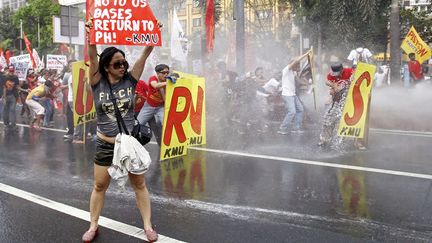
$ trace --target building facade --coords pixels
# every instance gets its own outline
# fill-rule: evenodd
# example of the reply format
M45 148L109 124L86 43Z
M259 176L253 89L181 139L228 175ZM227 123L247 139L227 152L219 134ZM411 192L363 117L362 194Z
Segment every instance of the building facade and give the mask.
M253 34L258 32L263 33L271 33L279 36L279 31L282 26L289 24L291 17L291 9L287 4L282 5L276 0L258 0L260 1L245 0L245 24L246 32ZM202 1L198 0L184 0L175 2L174 6L181 24L188 37L197 31L202 31L204 27L205 17L205 10L201 4ZM216 27L223 31L231 31L235 25L234 17L233 0L220 0L220 19Z
M0 8L8 7L12 10L16 10L21 7L26 5L26 0L0 0Z
M405 9L412 9L418 11L416 12L424 11L428 11L432 13L432 0L404 0L402 4Z

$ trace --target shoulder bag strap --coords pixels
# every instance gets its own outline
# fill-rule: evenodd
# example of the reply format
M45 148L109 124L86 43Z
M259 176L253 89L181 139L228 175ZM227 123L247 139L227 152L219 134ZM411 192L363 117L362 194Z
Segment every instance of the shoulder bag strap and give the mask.
M117 105L117 99L114 94L112 90L111 84L110 84L108 80L107 81L108 85L110 90L111 100L113 103L115 111L117 123L120 132L121 134L123 129L125 131L123 132L127 135L129 135L129 131L128 131Z

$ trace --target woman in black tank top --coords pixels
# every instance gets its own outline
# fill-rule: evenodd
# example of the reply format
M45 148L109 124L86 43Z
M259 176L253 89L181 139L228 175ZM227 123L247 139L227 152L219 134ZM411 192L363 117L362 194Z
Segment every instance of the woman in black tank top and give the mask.
M144 69L145 63L153 48L152 46L146 46L130 71L128 71L129 66L125 58L125 53L115 47L107 47L101 54L99 60L97 52L96 45L89 43L88 49L88 53L90 60L90 83L94 92L94 97L96 104L98 124L98 138L94 162L94 185L90 201L90 215L91 221L89 229L84 234L82 238L84 242L90 242L98 235L98 221L104 201L106 191L110 183L110 177L108 169L112 162L114 143L114 139L118 132L117 125L112 104L109 95L109 85L111 86L118 102L117 103L121 112L125 112L124 121L128 123L129 113L133 120L133 95L137 81L140 77ZM149 241L152 242L156 241L158 237L157 233L153 230L151 220L151 210L149 194L145 181L144 174L140 175L136 175L129 173L129 179L137 198L137 202L144 224L144 231ZM86 23L87 33L92 27L92 20Z

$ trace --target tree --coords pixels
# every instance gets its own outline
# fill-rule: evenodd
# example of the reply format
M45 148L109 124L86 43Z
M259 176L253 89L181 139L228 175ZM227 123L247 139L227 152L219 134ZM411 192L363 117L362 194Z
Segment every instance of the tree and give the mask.
M328 0L317 1L307 0L290 0L295 16L295 21L305 34L310 36L315 46L319 35L322 37L324 49L335 51L337 50L345 54L351 49L363 43L371 49L385 50L386 42L390 0L383 0L379 1L373 0L340 0L336 1ZM305 22L302 21L305 16Z
M400 14L401 30L401 36L406 36L411 26L415 26L414 27L422 39L427 43L432 43L432 18L429 11L422 11L418 12L414 10L410 9L403 9Z
M390 65L390 70L392 70L390 73L392 80L400 80L401 57L401 53L400 46L401 42L400 29L400 17L399 0L392 0L391 6L390 25L390 58L391 56Z
M10 8L6 7L1 9L0 16L0 42L1 42L0 46L4 49L8 48L13 49L13 42L16 38L20 36L19 32L19 28L16 27L18 26L13 25L12 20L13 13Z
M53 43L53 31L52 16L56 16L60 15L60 5L57 3L53 3L53 1L41 0L28 0L27 5L20 8L16 12L13 16L13 22L15 26L19 26L20 19L23 21L23 30L35 48L39 46L38 51L41 53L49 53L53 51L59 45ZM39 23L40 29L40 43L37 43L38 31L37 24Z

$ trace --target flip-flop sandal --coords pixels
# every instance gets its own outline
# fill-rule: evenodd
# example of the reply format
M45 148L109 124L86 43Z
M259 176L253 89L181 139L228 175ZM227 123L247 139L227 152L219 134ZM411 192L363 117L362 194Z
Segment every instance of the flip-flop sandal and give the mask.
M144 232L146 236L148 241L150 242L154 242L158 240L158 235L156 231L152 229L150 230L144 230Z
M91 231L91 230L86 231L82 237L82 239L83 243L90 243L98 236L99 232L99 228L98 227L95 231Z
M367 149L365 146L361 145L357 145L357 149L359 150L363 150L362 151Z

